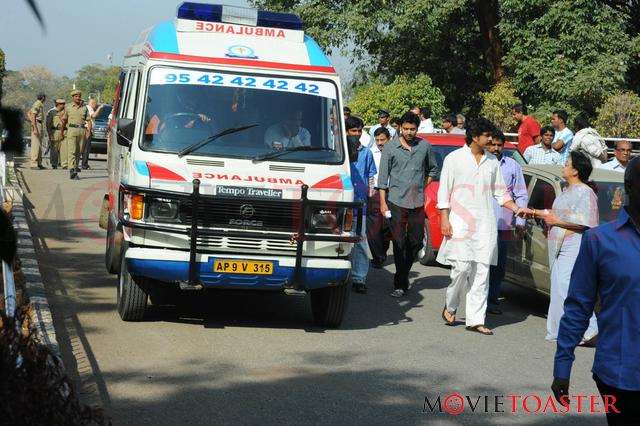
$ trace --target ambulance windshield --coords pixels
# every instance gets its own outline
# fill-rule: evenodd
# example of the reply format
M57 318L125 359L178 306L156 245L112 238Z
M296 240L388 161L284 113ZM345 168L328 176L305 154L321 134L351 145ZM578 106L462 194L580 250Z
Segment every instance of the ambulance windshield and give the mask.
M271 161L304 162L327 164L340 164L345 161L340 130L336 87L331 81L234 73L210 72L173 68L155 67L151 72L145 112L144 135L140 146L145 150L178 153L191 145L223 130L253 124L257 126L222 137L193 151L190 155L196 155L253 159L270 153L292 148L306 146L311 148L294 150L286 155L272 157Z

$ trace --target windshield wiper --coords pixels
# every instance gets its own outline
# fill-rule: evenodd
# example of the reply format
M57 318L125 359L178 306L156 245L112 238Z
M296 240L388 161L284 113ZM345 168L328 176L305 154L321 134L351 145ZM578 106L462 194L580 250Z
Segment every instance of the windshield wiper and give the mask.
M252 161L260 161L275 158L292 152L301 151L336 151L326 147L320 147L308 146L298 146L270 152L254 157Z
M193 144L180 151L178 154L178 157L182 157L204 146L220 137L241 131L254 127L258 126L260 124L252 124L233 128L229 128L215 134L203 140Z

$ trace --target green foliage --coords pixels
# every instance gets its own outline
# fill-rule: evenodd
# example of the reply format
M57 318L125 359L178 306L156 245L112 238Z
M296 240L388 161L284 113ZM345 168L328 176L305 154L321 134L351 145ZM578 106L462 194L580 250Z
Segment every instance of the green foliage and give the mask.
M107 71L104 77L104 86L101 93L101 102L109 103L113 103L115 98L115 94L117 87L119 78L120 70L118 67L110 67Z
M442 116L446 111L444 96L438 88L434 86L429 76L422 74L415 77L399 76L390 84L386 84L379 80L374 80L364 86L356 87L354 97L348 104L354 114L361 116L367 125L377 123L377 112L380 108L389 110L391 116L400 116L406 112L412 104L430 107L434 120Z
M478 93L490 91L493 84L491 70L484 56L487 52L479 25L479 0L341 0L252 0L258 7L275 10L294 11L304 20L307 32L328 52L338 49L345 55L368 64L355 70L358 76L375 77L388 84L397 75L427 74L446 96L446 103L450 110L468 112L471 117L479 113L482 101ZM499 9L498 35L502 39L503 63L519 97L545 114L558 105L569 111L584 111L592 115L606 96L625 88L640 90L640 37L635 29L639 25L632 14L623 14L602 3L628 3L597 0L501 0L489 2Z
M576 110L573 106L566 102L562 102L552 103L546 102L539 105L533 110L529 111L530 115L534 117L539 122L541 126L551 125L551 115L554 110L565 110L568 114L568 122L566 123L568 127L572 127L573 119L579 114L583 112L579 110Z
M90 64L83 67L77 71L75 79L76 88L83 92L83 98L87 99L91 98L95 98L100 102L112 102L114 98L118 79L119 71L119 67L108 67L98 64Z
M594 125L600 134L612 137L640 138L640 98L635 92L619 92L606 98L606 99L598 111L597 119L595 120Z
M504 56L504 62L515 85L526 102L533 105L567 103L575 110L582 110L592 115L604 98L625 86L625 80L631 61L637 61L637 42L625 32L624 20L621 14L605 7L595 0L539 0L533 1L501 0L502 19L499 27L502 38L509 49Z
M505 132L512 131L516 124L511 115L511 107L515 104L520 102L519 98L516 93L516 89L511 81L507 79L503 79L500 83L494 85L490 91L479 93L482 101L481 115L494 123L500 129Z
M323 0L253 0L252 3L263 9L293 11L299 15L305 24L305 31L315 39L326 52L336 50L368 64L361 72L389 83L398 75L416 76L420 74L427 74L446 96L447 105L451 111L479 110L478 92L486 90L490 83L490 73L483 56L482 40L475 12L475 0L337 0L330 2Z

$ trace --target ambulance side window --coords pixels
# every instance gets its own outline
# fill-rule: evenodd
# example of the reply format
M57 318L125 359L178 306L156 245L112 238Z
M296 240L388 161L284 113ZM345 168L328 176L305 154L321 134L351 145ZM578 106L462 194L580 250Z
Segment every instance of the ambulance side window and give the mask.
M128 101L126 106L125 115L126 118L135 118L135 114L137 109L137 96L140 85L140 72L137 70L132 70L129 74Z
M128 101L129 101L129 93L130 73L127 69L124 72L124 79L121 87L121 97L119 109L118 114L119 118L127 118L126 114Z
M125 79L125 85L123 93L122 107L120 113L120 117L125 118L135 118L136 96L139 85L139 72L136 70L128 70Z
M116 107L114 113L116 118L122 117L123 106L124 104L124 99L126 91L126 72L120 72L119 81L119 86L120 90L119 90L117 102Z

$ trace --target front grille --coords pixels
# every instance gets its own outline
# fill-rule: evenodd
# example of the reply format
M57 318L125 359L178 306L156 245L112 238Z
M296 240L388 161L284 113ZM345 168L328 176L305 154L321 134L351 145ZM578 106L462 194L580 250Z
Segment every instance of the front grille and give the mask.
M290 200L279 200L245 199L241 200L224 198L202 197L199 201L199 207L198 226L205 227L212 227L247 230L258 230L288 232L296 232L298 228L298 220L300 213L300 205L298 201ZM192 200L183 200L180 206L182 223L190 225L192 217ZM249 216L248 212L253 212Z
M197 237L197 247L220 251L241 252L262 252L267 253L282 252L291 253L296 251L296 245L286 241L265 239L243 238L237 238L213 236L201 236Z
M107 129L105 128L94 128L93 133L93 137L95 138L102 139L106 139L107 135Z

